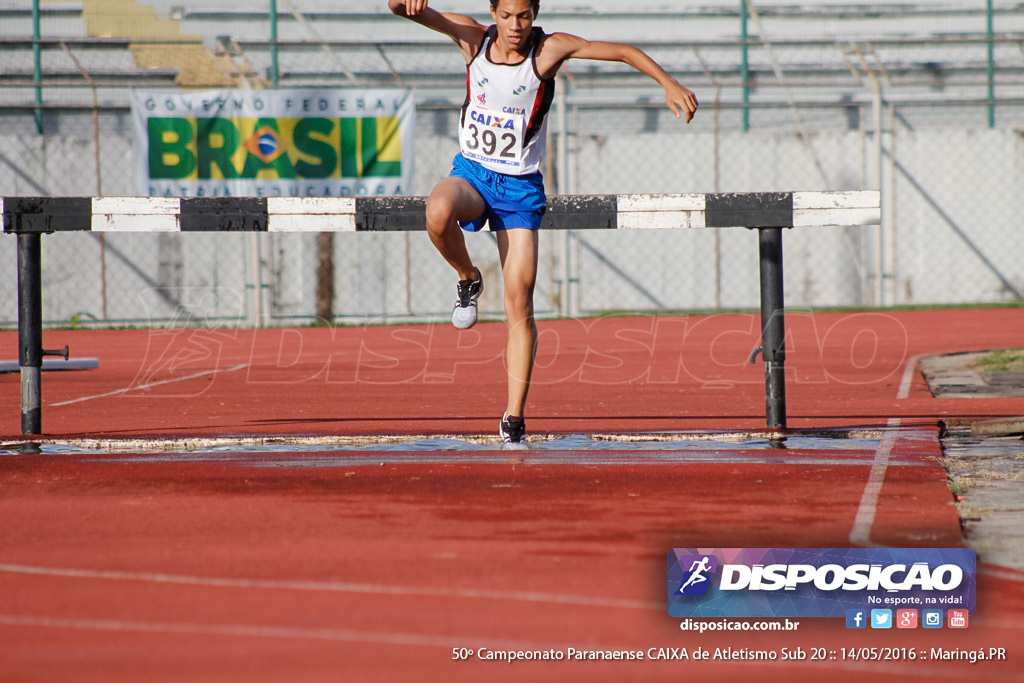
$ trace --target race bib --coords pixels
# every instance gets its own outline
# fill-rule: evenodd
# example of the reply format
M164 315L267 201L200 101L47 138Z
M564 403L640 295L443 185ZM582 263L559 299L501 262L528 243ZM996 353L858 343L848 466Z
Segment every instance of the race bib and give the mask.
M463 157L477 161L500 165L514 171L522 166L525 125L525 116L513 114L497 113L469 103L466 110L464 124L460 130L460 146Z

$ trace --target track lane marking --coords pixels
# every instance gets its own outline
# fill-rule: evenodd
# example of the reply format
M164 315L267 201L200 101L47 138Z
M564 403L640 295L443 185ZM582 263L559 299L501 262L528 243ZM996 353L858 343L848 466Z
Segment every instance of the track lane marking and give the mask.
M664 611L665 605L659 602L546 593L535 591L499 591L457 588L432 588L360 583L247 579L156 573L110 571L47 567L13 564L0 564L0 572L12 574L35 575L40 576L140 582L216 587L328 592L379 595L417 596L497 600L574 605L579 606Z
M850 541L857 546L868 547L872 546L870 536L877 510L880 494L889 465L892 451L898 440L898 429L901 425L901 418L890 418L887 422L888 428L875 454L868 477L868 480L861 497L849 537ZM906 363L898 390L896 400L908 399L914 373L919 360L923 354L910 356Z
M232 372L247 368L249 363L231 366L225 369L216 368L176 378L151 382L145 384L132 386L108 392L49 404L52 407L69 405L96 399L120 395L132 391L144 391L155 387L198 378L222 372Z

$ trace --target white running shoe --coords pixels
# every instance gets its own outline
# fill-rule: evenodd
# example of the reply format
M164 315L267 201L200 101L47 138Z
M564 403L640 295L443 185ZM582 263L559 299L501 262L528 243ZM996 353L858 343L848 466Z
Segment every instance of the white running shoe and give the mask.
M504 413L499 428L499 433L502 438L504 450L524 450L528 449L526 438L526 434L525 421L521 418L509 419L508 414Z
M483 290L483 281L479 269L477 269L477 277L472 279L460 280L457 287L458 295L452 314L452 324L459 329L469 329L478 321L477 301Z

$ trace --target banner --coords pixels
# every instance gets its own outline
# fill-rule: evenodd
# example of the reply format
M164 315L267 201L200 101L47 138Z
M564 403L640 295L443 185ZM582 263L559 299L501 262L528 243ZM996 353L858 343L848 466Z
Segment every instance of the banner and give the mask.
M247 91L230 90L183 93L134 91L133 96L136 166L136 191L138 195L190 197L250 196L264 197L279 196L314 197L412 195L414 115L414 99L411 91L394 89L318 89Z
M963 548L677 548L668 553L668 613L675 617L851 617L851 628L865 627L870 610L873 628L891 627L893 610L914 611L915 624L918 610L944 612L949 618L949 628L962 628L957 621L975 613L976 561L974 550Z

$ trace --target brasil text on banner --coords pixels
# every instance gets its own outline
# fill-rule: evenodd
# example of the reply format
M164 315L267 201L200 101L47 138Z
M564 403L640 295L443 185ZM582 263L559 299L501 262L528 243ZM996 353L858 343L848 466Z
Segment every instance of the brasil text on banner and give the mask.
M135 91L133 95L137 194L153 196L387 196L412 194L415 108L412 91L400 89L315 89L246 91L226 90L199 92Z

